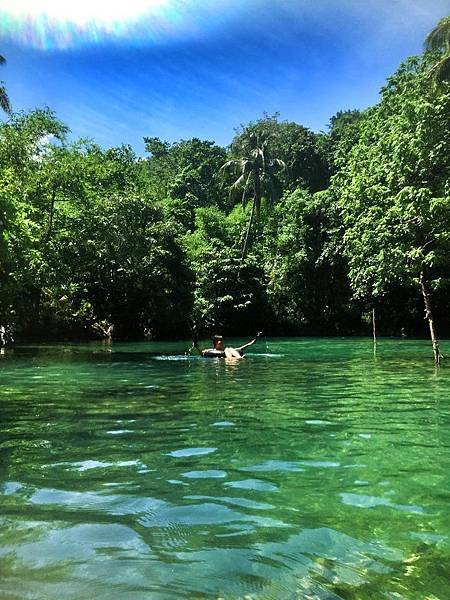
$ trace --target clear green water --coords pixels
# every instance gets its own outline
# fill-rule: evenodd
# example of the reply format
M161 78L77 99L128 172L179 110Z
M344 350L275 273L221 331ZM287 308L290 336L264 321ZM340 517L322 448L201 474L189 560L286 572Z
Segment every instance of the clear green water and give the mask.
M0 356L0 598L41 599L302 598L327 600L365 598L450 598L450 366L435 371L427 342L382 340L375 359L370 340L343 339L262 340L243 362L183 357L185 344L155 344L24 346ZM450 354L450 342L442 348Z

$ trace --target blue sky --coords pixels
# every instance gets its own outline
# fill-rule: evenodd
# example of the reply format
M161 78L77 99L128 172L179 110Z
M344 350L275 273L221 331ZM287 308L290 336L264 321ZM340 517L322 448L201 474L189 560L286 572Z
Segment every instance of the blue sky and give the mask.
M260 117L263 112L280 112L282 119L293 120L318 131L325 129L330 117L340 109L363 108L377 101L379 88L405 57L421 52L423 39L441 17L450 13L450 0L148 0L149 11L141 8L145 0L133 0L142 10L134 15L114 14L116 2L109 0L109 21L101 17L105 0L78 0L78 4L58 2L58 14L43 18L23 12L11 18L11 0L0 0L0 51L8 60L7 66L1 68L0 77L5 81L13 106L17 110L49 105L71 129L73 137L91 137L103 146L130 143L139 154L143 154L143 136L157 136L170 141L196 136L226 145L231 141L235 127ZM89 7L98 3L98 11L88 15ZM63 4L77 8L64 14ZM156 1L161 4L154 10L149 6ZM34 0L34 12L42 0ZM44 0L47 8L54 0Z

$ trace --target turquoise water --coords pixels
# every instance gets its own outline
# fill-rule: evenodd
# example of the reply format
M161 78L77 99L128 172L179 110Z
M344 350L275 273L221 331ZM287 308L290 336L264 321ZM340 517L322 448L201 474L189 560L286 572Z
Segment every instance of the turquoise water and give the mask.
M44 599L301 598L325 600L367 598L448 599L450 595L450 365L435 370L427 341L380 340L374 357L371 341L364 339L303 339L261 340L242 362L184 356L188 343L22 346L0 356L0 597ZM443 343L443 352L450 355L450 343Z

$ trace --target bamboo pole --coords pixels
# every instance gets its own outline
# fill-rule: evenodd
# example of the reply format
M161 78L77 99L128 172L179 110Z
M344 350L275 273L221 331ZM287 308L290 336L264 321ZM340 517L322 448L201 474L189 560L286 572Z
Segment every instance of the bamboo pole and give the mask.
M440 352L438 339L436 333L432 309L430 294L429 283L423 270L420 274L420 281L421 289L424 301L425 311L425 316L428 322L433 350L434 358L436 366L440 365L442 356Z

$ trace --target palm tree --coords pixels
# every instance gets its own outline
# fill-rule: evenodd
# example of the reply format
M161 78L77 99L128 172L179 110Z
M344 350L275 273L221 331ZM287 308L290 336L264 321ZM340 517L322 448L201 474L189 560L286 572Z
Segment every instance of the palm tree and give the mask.
M11 107L8 95L6 91L6 89L3 83L4 82L0 82L0 108L9 115L11 112ZM0 54L0 65L4 65L6 63L6 59L2 56Z
M252 207L243 246L241 261L245 257L254 220L258 220L260 215L261 201L263 197L273 201L277 199L278 193L275 177L276 173L287 168L282 160L270 157L269 148L269 140L255 134L251 134L248 139L247 150L247 157L238 158L229 160L220 169L233 173L237 178L230 188L230 195L240 192L243 205L245 206L249 194L253 195Z
M424 46L426 51L433 52L440 55L438 60L434 65L430 71L430 75L433 77L434 81L438 84L444 81L450 81L450 15L440 20L434 29L430 32L426 38Z

